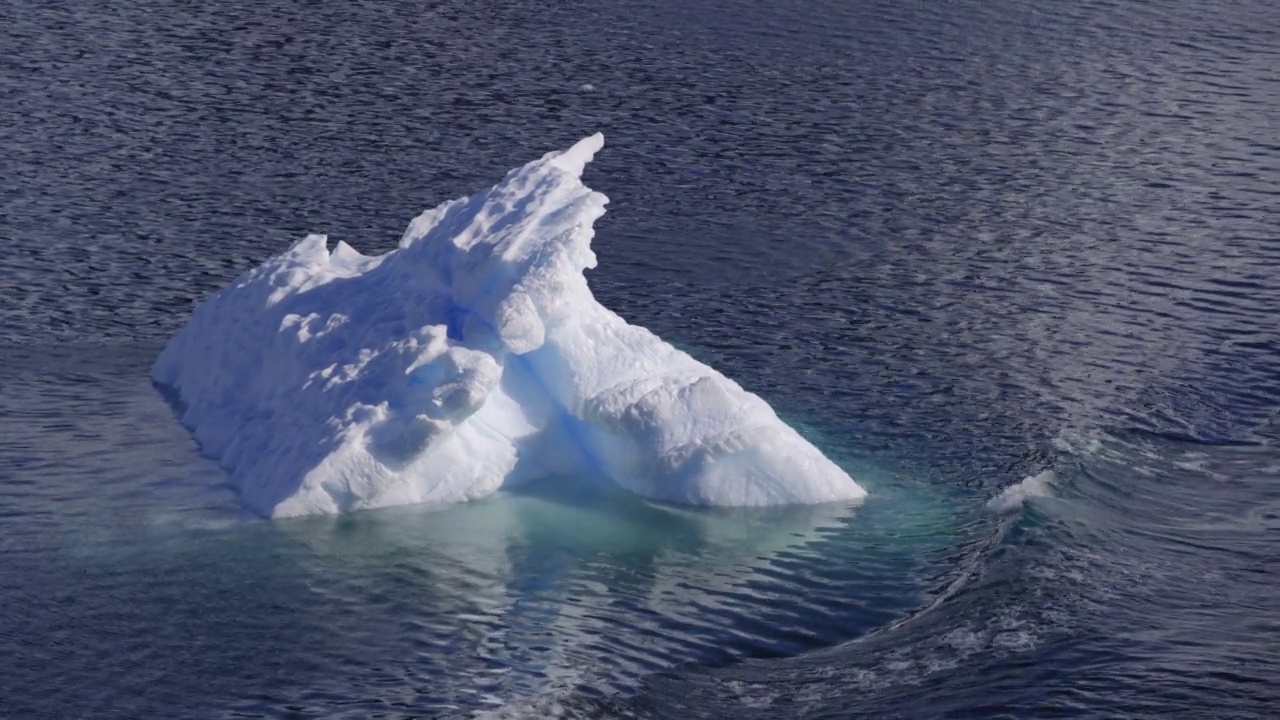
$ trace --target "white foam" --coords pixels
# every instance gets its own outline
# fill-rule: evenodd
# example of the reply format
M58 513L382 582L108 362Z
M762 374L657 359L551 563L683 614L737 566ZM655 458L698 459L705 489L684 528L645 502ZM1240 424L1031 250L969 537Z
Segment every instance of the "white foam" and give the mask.
M1094 456L1101 452L1103 447L1099 432L1095 430L1085 430L1073 428L1063 428L1052 440L1053 447L1061 452L1085 458Z
M1046 497L1051 494L1055 473L1051 470L1047 470L1032 476L1028 476L1018 483L1007 488L999 495L988 501L987 507L993 511L999 513L1013 512L1023 507L1027 501L1033 498Z
M159 356L152 379L175 389L186 408L182 418L205 450L229 470L246 506L268 517L328 513L400 504L470 500L535 477L589 473L652 499L682 504L750 506L854 500L866 495L859 485L775 415L766 402L640 327L630 325L594 300L582 271L597 263L589 243L608 198L584 186L579 177L604 140L599 134L517 169L489 191L444 204L414 219L395 251L368 258L342 242L331 251L324 236L311 235L203 303Z

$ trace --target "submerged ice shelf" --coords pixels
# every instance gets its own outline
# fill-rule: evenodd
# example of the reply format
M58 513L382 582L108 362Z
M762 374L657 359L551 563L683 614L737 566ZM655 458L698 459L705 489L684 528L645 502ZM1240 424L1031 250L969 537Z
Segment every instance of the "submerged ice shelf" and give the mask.
M783 422L763 400L642 328L629 324L595 300L582 273L597 262L589 244L608 198L583 186L579 176L604 141L598 134L511 172L489 191L443 204L413 220L396 250L371 258L340 242L330 251L324 236L313 235L246 274L196 308L189 322L168 344L153 367L153 380L174 390L185 407L182 419L206 452L227 468L247 507L266 516L279 517L428 502L457 502L486 496L505 486L549 476L593 476L657 501L694 505L754 506L856 500L866 493L851 477Z

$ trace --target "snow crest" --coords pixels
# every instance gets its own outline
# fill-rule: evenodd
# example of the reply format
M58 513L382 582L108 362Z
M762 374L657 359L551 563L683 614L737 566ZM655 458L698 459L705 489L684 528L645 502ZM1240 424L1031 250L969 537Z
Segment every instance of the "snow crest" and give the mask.
M313 235L246 274L196 308L188 324L168 344L153 367L153 380L174 390L184 407L182 419L205 451L228 469L246 507L270 517L339 512L410 503L466 501L530 479L586 473L657 501L681 504L747 506L857 500L866 493L855 481L777 417L766 402L642 328L629 324L594 300L582 271L597 263L589 243L608 198L583 186L579 176L604 142L599 134L517 169L487 192L443 204L413 220L396 250L368 258L340 241L331 251L324 236Z

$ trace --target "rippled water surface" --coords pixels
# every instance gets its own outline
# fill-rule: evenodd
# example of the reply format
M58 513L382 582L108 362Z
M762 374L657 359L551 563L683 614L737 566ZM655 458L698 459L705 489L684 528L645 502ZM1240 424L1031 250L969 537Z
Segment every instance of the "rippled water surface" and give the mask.
M579 717L1273 717L1280 699L1280 10L1265 0L850 2L148 2L13 2L0 28L0 717ZM599 129L608 141L585 179L613 200L594 240L601 266L588 276L601 302L757 391L872 491L865 505L756 512L672 510L564 477L462 507L401 509L270 523L243 513L222 471L199 453L147 376L155 355L198 301L310 231L383 253L420 209L492 185L509 169Z

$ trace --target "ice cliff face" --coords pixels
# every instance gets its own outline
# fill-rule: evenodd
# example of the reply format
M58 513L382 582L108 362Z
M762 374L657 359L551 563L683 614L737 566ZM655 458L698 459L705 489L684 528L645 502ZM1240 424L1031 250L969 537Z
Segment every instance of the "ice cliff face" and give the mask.
M152 379L175 390L186 408L182 419L207 453L226 466L249 509L276 517L426 502L454 502L483 497L504 486L546 476L586 474L658 501L698 505L762 505L850 500L864 496L863 488L778 418L764 401L640 327L631 325L595 301L582 272L597 262L590 248L593 222L603 214L607 198L583 185L579 176L604 141L599 134L511 172L492 190L431 209L413 221L395 251L369 258L341 242L330 252L324 236L310 236L201 304L155 362Z

